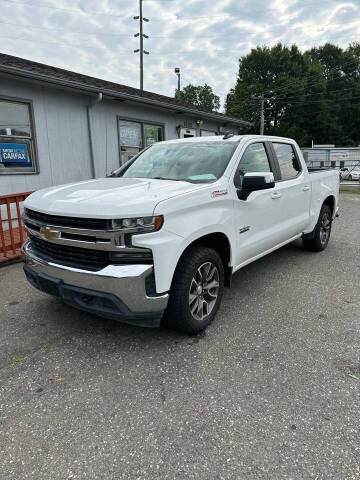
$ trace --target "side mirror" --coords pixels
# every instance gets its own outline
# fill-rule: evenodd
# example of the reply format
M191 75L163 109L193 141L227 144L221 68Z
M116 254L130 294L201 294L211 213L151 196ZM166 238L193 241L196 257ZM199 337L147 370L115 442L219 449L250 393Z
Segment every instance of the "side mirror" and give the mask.
M237 195L240 200L246 200L251 192L259 190L270 189L275 187L274 176L272 172L254 172L250 173L247 173L244 175L241 189L237 189Z

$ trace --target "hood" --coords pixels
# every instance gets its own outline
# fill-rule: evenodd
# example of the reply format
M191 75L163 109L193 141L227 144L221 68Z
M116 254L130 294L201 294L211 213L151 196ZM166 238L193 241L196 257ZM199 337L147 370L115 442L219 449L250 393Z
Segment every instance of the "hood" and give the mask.
M194 184L182 181L176 181L130 178L102 178L94 180L80 182L43 189L31 194L24 202L25 207L41 212L55 215L74 216L93 218L117 218L135 216L151 216L158 203L169 198L206 187L206 184Z

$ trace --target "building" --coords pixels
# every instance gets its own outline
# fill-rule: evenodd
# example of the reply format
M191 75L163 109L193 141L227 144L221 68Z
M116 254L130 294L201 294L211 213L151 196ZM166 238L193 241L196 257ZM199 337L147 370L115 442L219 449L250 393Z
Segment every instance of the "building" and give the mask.
M305 160L308 165L314 167L340 168L347 167L352 167L360 164L360 147L354 147L344 148L324 146L311 148L301 148Z
M183 104L173 98L106 81L0 53L0 194L5 194L35 190L43 187L104 176L120 166L144 147L161 140L182 137L214 135L230 130L237 131L250 123L215 112L206 112L194 106Z

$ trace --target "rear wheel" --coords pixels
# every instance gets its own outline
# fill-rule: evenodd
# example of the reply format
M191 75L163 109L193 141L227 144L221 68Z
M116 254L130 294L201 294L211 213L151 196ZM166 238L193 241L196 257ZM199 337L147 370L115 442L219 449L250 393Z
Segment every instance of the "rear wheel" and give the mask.
M176 269L171 288L169 302L164 318L164 323L168 326L177 330L190 334L196 334L203 330L211 323L215 316L220 305L224 286L224 268L221 258L215 250L205 247L197 246L190 249L181 259Z
M323 205L321 210L317 224L313 232L308 236L305 235L303 238L303 243L305 248L312 251L321 251L326 248L330 238L332 221L332 213L330 207L327 205Z

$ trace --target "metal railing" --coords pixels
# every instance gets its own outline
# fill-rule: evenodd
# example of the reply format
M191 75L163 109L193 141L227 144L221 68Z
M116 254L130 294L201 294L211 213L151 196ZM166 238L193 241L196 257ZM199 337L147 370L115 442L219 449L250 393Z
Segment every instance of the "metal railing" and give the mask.
M13 194L0 195L0 264L7 261L15 259L21 256L21 252L20 249L26 237L26 233L23 227L21 215L21 203L33 192L25 192Z

